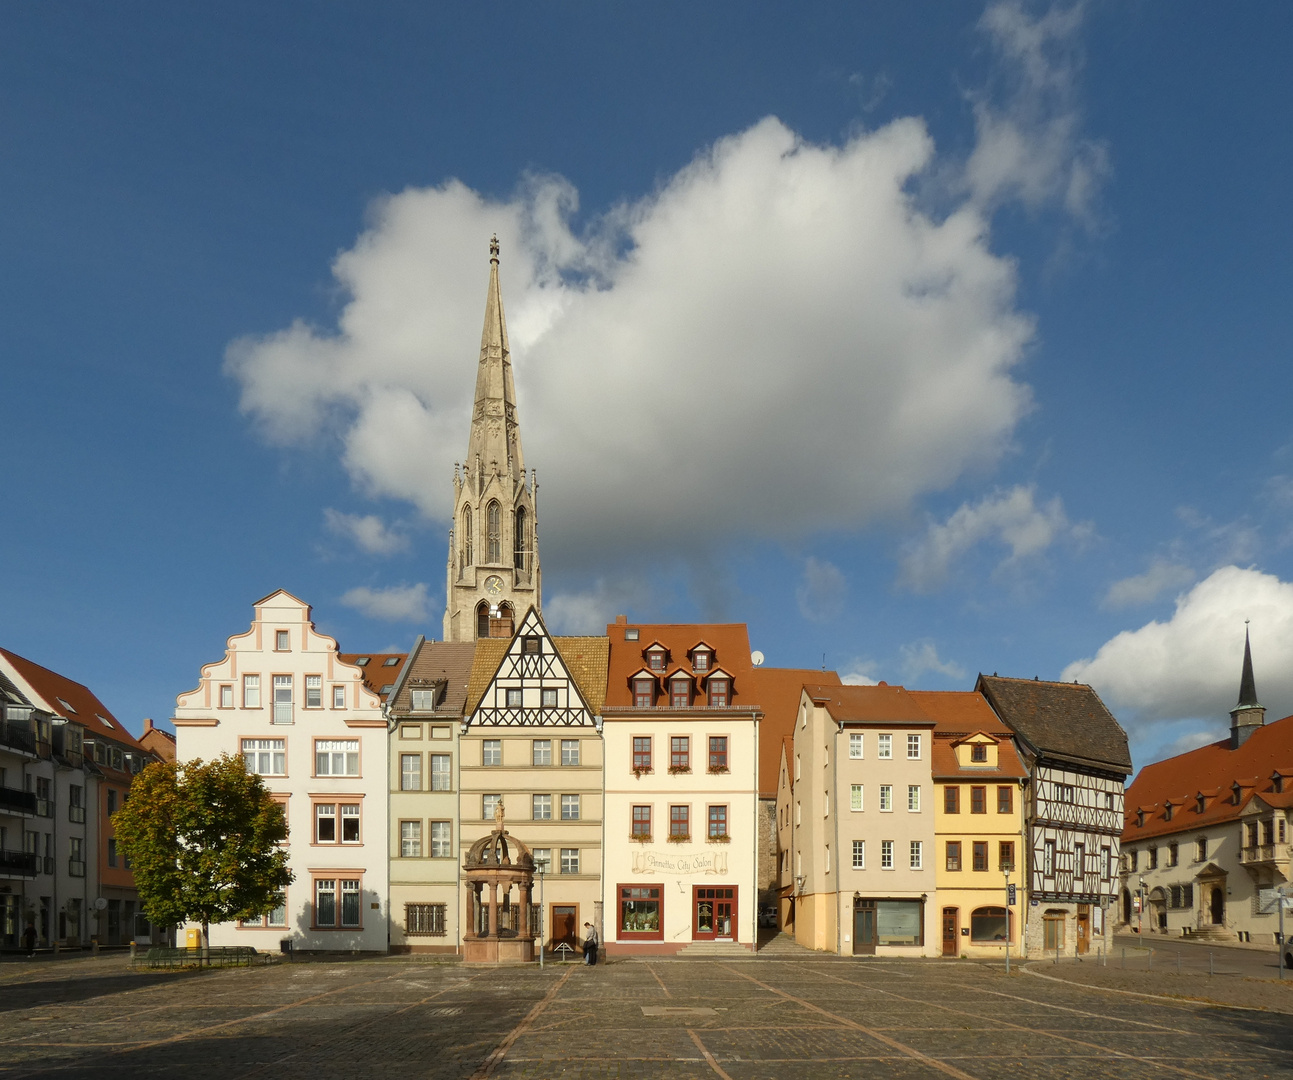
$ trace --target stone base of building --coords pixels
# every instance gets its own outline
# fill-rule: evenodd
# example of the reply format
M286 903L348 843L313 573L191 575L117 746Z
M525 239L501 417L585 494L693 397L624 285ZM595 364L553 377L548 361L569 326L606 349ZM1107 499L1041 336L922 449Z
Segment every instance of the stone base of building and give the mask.
M467 963L527 963L535 960L534 945L532 938L467 938L463 944L463 961Z
M389 951L393 954L414 955L430 955L454 957L460 955L460 949L454 945L437 945L407 944L392 945Z

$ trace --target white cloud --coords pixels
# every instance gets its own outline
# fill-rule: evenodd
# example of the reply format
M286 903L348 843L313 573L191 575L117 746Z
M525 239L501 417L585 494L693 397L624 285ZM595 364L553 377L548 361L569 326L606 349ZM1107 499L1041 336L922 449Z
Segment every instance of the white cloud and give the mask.
M841 680L845 685L857 685L872 686L878 684L878 680L875 676L876 670L876 665L869 661L856 659L843 666L846 669L839 672Z
M1162 721L1198 718L1224 723L1237 698L1242 657L1245 619L1251 620L1252 645L1258 694L1274 719L1293 706L1293 584L1266 573L1231 565L1219 569L1177 599L1173 617L1119 633L1100 648L1094 657L1070 663L1061 676L1092 684L1112 709L1129 709L1134 722L1128 728L1141 728Z
M963 679L966 673L963 667L953 662L940 659L934 642L930 639L922 639L900 647L901 664L905 679L913 682L926 672L932 672L956 679Z
M408 536L389 530L381 519L374 515L354 515L341 512L331 508L324 508L325 523L329 531L354 543L362 550L370 554L387 555L407 550L409 546Z
M1195 580L1195 572L1186 565L1160 557L1151 559L1150 567L1142 574L1128 577L1112 583L1101 605L1108 610L1142 605L1150 603L1166 592L1189 585Z
M847 592L847 583L843 573L832 563L809 556L805 561L803 579L796 591L796 597L801 616L811 621L825 623L838 616L843 609L844 598Z
M430 618L430 608L427 585L423 582L407 586L394 586L382 589L373 589L363 586L351 589L342 596L341 602L371 618L392 621L423 621Z
M1009 554L996 568L1000 572L1041 554L1059 538L1082 541L1090 532L1090 525L1069 523L1059 496L1038 506L1034 486L1017 486L1007 491L994 493L974 504L964 503L943 523L930 521L924 534L907 544L900 560L900 582L917 591L932 591L946 580L955 561L981 542L990 541L1009 547Z
M618 614L623 614L650 602L651 596L645 582L638 576L629 576L610 581L604 578L597 579L589 589L554 593L545 599L543 611L545 623L552 633L578 635L592 634L601 635Z

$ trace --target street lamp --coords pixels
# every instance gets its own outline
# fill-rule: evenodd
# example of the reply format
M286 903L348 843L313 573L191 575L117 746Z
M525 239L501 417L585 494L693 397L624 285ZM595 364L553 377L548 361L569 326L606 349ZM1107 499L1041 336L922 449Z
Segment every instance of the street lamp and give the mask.
M1138 896L1139 902L1137 916L1138 921L1137 932L1143 936L1143 919L1145 903L1146 880L1141 876L1138 880Z
M544 969L544 916L545 912L544 893L545 863L540 862L537 868L540 887L540 898L538 927L539 931L539 949L540 969Z
M1003 869L1006 891L1005 922L1005 974L1010 975L1010 954L1009 950L1011 926L1011 895L1010 870L1007 865Z

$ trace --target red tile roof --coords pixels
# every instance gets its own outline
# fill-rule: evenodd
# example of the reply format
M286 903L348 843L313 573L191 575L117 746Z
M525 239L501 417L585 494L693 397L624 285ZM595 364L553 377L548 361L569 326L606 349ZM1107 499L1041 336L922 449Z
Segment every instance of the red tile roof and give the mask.
M910 695L924 712L935 720L932 760L932 774L934 778L976 778L984 780L1018 780L1026 777L1028 773L1016 749L1012 732L995 714L982 695L972 691L908 691ZM995 768L959 764L953 747L963 738L982 731L997 740L998 764Z
M99 733L129 748L142 749L137 741L103 703L85 686L7 650L0 649L0 653L43 701L32 703L55 714L81 724L90 738Z
M392 687L407 657L408 653L357 653L347 654L341 653L337 656L342 662L354 665L359 658L368 657L369 662L361 667L365 687L385 701L388 691L383 692L383 687ZM395 659L398 663L388 666L384 663L389 659Z
M874 686L832 685L818 682L804 687L816 704L825 707L833 719L844 722L923 726L933 727L935 721L917 703L914 697L903 687L884 684Z
M1257 728L1239 749L1231 750L1229 738L1143 767L1125 793L1126 820L1122 840L1127 843L1237 819L1253 797L1258 796L1272 806L1293 807L1293 716ZM1256 781L1253 787L1243 787L1238 805L1231 800L1234 782ZM1283 793L1275 792L1271 777L1277 770L1286 776ZM1203 811L1199 813L1196 796L1201 792L1208 796ZM1170 822L1164 814L1169 799L1176 806ZM1145 826L1137 826L1137 809L1145 809Z

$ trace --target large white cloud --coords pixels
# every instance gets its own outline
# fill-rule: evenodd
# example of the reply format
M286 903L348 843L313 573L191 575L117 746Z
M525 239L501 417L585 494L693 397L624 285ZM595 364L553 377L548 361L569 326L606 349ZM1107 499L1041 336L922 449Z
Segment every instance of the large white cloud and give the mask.
M1091 683L1111 707L1131 710L1129 728L1140 731L1157 722L1198 718L1211 721L1218 734L1228 722L1227 714L1237 700L1243 650L1244 620L1250 620L1254 666L1259 699L1268 707L1268 719L1282 717L1293 707L1293 585L1272 575L1231 565L1219 569L1178 598L1172 618L1122 632L1104 644L1095 656L1066 666L1061 678Z

